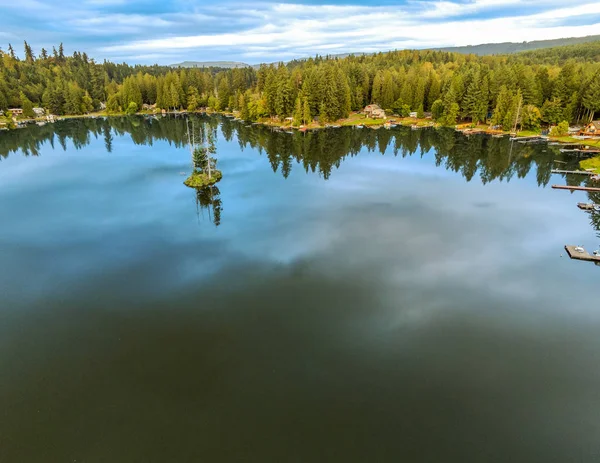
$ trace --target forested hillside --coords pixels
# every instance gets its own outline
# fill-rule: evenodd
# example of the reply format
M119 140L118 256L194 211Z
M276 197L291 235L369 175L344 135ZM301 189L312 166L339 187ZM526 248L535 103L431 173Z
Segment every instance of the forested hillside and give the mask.
M107 62L97 63L82 53L64 57L61 47L49 55L44 49L36 56L26 43L24 59L19 59L11 48L0 56L0 109L22 106L26 114L39 104L55 114L82 114L99 108L101 102L106 102L108 112L135 112L145 104L156 104L157 108L194 110L203 107L219 110L236 110L248 121L268 117L294 117L297 124L319 116L321 121L334 121L376 102L391 113L404 114L412 110L422 113L429 111L442 124L451 125L460 120L477 122L487 120L508 129L514 123L518 105L522 107L520 122L524 128L536 128L541 123L554 124L564 120L574 122L591 119L596 111L600 113L600 42L584 44L503 56L480 56L436 51L399 51L339 59L317 58L276 65L264 65L257 69L174 69L158 66L132 66Z
M600 40L600 35L594 35L596 36L576 37L537 41L521 42L515 42L493 43L457 47L435 48L437 50L467 54L488 55L493 54L497 55L502 54L517 53L527 51L559 47L570 45L581 44Z

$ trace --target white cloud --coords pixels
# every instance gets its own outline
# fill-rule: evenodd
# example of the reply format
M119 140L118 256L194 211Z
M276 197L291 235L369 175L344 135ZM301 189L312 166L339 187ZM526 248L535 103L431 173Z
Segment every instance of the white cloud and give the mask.
M466 4L448 1L432 2L414 1L404 7L376 6L335 6L331 5L263 4L251 11L254 18L260 18L262 25L237 33L231 32L191 35L133 41L106 47L102 50L109 53L146 53L174 50L226 48L246 56L256 57L273 55L277 57L306 56L312 50L321 52L370 51L411 47L416 48L510 41L515 42L597 34L599 24L579 25L576 20L565 26L568 19L584 15L600 14L600 3L589 3L570 8L563 8L554 0L542 2L550 10L533 14L491 18L484 18L485 10L503 8L512 13L520 6L534 6L542 4L539 0L475 0ZM246 16L247 7L237 13ZM215 14L215 9L203 13ZM473 18L474 13L483 13ZM466 20L460 17L470 15Z

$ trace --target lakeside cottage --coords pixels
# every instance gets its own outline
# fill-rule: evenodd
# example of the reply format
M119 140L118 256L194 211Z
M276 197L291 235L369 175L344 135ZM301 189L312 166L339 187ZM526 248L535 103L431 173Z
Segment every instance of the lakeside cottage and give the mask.
M155 110L156 108L156 104L151 105L147 104L143 104L142 107L143 110Z
M23 114L23 110L20 108L13 108L9 109L10 113L14 116L22 115Z
M385 112L379 105L375 104L372 104L365 107L363 112L367 115L365 116L375 119L380 119L378 118L385 119L386 117Z
M600 120L596 121L592 121L580 131L580 135L585 136L591 136L600 137Z
M43 108L35 107L34 106L33 110L35 114L37 117L41 117L45 115L45 111Z

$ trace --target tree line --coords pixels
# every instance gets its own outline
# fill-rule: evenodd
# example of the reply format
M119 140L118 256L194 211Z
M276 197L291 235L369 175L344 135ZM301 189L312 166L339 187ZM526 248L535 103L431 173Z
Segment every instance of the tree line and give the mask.
M565 121L570 123L587 122L600 112L600 41L502 56L479 56L428 50L406 50L340 58L319 56L305 60L235 69L201 68L190 69L95 62L84 53L75 52L72 56L65 56L62 45L50 53L43 49L37 56L25 41L23 58L18 57L11 45L6 52L0 50L0 110L18 106L30 117L34 106L41 106L54 114L84 114L105 107L109 113L135 113L148 104L165 110L182 109L192 111L203 108L219 111L237 111L243 120L256 121L265 118L292 118L296 125L309 123L316 118L325 123L341 119L371 103L378 104L389 113L404 116L415 110L420 117L430 112L433 119L445 125L453 125L460 121L489 122L510 130L517 119L523 129L537 129L542 124L553 125Z

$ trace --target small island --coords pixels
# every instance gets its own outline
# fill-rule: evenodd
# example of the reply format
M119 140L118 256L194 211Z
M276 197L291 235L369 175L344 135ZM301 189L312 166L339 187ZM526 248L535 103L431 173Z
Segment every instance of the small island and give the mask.
M217 159L213 156L216 154L216 130L205 123L201 124L197 134L194 130L194 123L192 120L192 130L190 133L189 120L188 121L188 142L190 147L192 162L192 174L183 182L186 186L197 189L211 186L221 180L223 173L216 168Z
M208 174L202 171L195 170L184 182L185 185L191 188L202 188L213 185L222 179L222 175L221 171L215 170L209 178Z

